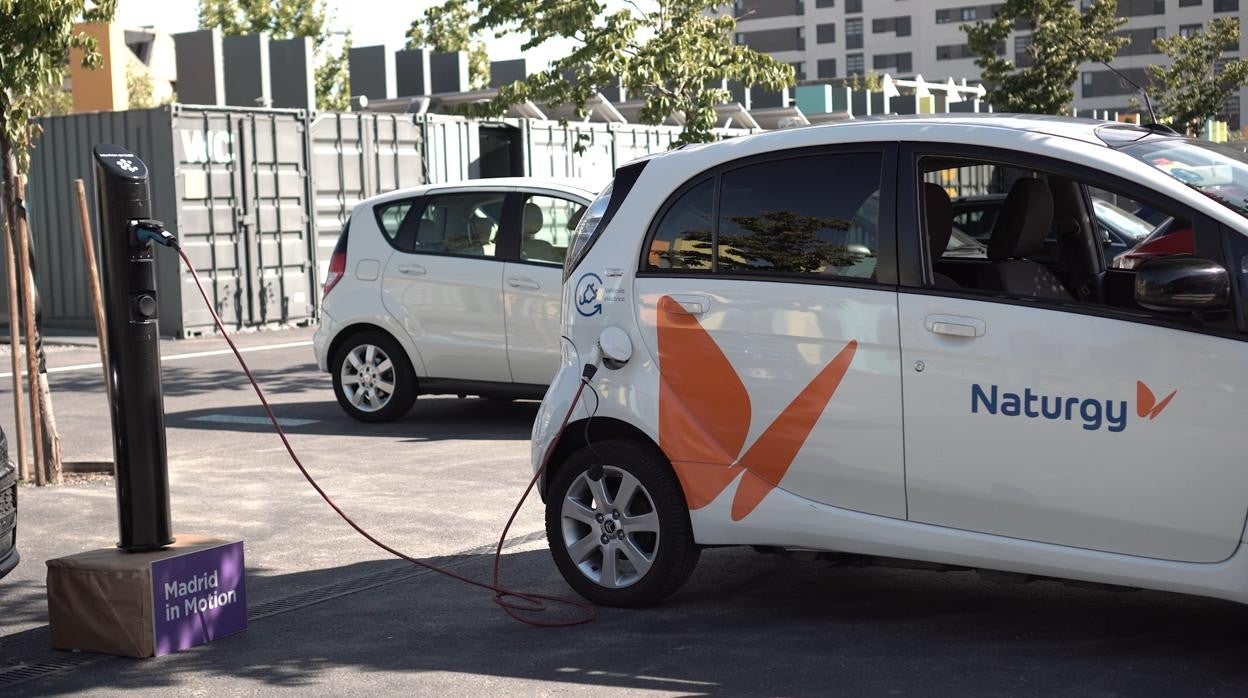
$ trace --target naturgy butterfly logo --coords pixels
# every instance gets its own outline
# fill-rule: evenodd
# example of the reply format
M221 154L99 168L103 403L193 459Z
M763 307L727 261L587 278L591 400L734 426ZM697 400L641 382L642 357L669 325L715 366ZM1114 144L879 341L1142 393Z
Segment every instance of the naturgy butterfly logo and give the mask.
M1159 401L1149 387L1143 382L1137 380L1137 415L1142 419L1146 418L1151 421L1161 414L1177 394L1177 390L1171 391L1166 397Z
M746 451L742 449L752 420L750 396L726 356L707 331L670 296L661 297L657 307L657 328L660 377L659 406L659 445L669 457L681 483L690 509L700 509L718 497L734 480L741 478L730 509L734 522L750 514L781 481L840 384L856 353L857 341L852 339L789 403Z

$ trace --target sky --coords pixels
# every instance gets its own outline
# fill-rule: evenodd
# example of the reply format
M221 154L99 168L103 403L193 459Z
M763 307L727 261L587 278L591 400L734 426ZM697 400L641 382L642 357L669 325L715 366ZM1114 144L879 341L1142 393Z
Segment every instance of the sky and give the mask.
M402 48L405 34L412 20L422 15L427 6L438 4L436 0L329 0L329 6L334 15L334 29L351 31L353 44L357 46L388 45L395 49ZM120 0L116 20L125 26L151 26L170 34L198 29L197 0ZM522 57L520 37L509 36L488 42L492 60L503 60ZM529 69L542 68L549 61L557 56L558 47L543 46L522 55L529 59Z

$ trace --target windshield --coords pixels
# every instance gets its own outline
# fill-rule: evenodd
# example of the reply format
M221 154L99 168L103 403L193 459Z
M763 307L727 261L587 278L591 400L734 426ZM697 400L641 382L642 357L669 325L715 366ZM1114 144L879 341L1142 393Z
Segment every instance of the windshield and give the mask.
M1242 215L1248 215L1248 155L1234 148L1188 138L1146 141L1123 147L1122 151L1165 173Z
M1155 226L1127 211L1107 201L1100 199L1094 199L1093 204L1098 221L1125 237L1137 241L1143 238L1153 231Z

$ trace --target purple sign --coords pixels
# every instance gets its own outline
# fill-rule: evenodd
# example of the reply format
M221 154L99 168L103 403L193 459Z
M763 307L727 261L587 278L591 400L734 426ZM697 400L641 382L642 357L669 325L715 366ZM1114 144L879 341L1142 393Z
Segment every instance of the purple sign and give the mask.
M155 655L159 656L209 642L245 630L247 625L243 543L239 541L199 550L153 562L151 566L155 644Z

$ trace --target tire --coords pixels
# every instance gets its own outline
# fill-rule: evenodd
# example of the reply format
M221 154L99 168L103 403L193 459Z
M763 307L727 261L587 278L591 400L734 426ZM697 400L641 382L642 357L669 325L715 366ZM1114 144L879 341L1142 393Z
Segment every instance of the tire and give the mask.
M677 591L686 581L696 565L700 551L694 540L688 512L679 483L665 458L651 446L627 439L614 439L575 452L554 475L548 490L546 509L547 539L554 561L568 584L583 597L601 606L636 607L657 603ZM608 583L608 554L615 559L614 571ZM622 490L636 483L631 497ZM602 485L601 503L593 491ZM630 518L639 520L630 533ZM649 566L642 571L634 560ZM620 496L628 497L629 501L621 503ZM610 455L605 460L596 454Z
M334 390L338 403L349 416L359 421L373 423L393 421L402 417L410 410L418 394L417 378L404 349L388 334L373 329L350 335L336 351L331 366ZM371 368L363 368L369 366L370 346L372 359ZM392 390L386 394L384 386L391 386Z

